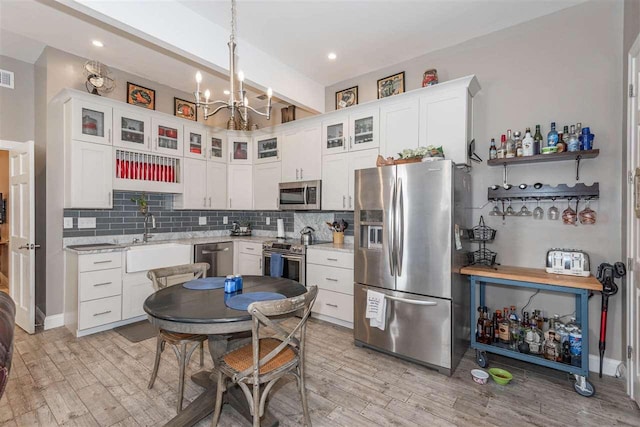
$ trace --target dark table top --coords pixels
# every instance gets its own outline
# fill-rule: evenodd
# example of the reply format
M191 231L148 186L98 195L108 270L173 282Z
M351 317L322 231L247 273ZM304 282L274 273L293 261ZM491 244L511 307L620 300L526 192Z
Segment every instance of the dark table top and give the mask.
M145 300L144 309L147 314L160 319L184 323L196 323L201 324L234 322L250 320L252 316L246 311L234 310L226 306L224 300L224 288L211 290L192 290L184 288L181 283L161 290L154 293ZM276 292L288 297L298 296L306 292L306 288L299 283L289 279L264 276L243 276L243 292Z

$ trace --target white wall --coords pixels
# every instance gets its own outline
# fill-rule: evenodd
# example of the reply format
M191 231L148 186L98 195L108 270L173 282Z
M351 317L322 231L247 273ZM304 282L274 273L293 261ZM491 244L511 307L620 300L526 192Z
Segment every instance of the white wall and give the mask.
M0 88L0 139L19 142L33 140L34 136L34 90L33 86L34 76L34 65L5 56L0 55L0 68L6 70L14 72L14 89L4 88Z
M621 196L620 173L622 165L622 52L623 2L589 2L390 67L336 84L326 89L326 109L333 109L335 91L358 85L362 102L376 98L376 79L405 70L407 90L420 87L422 74L426 69L437 67L440 79L444 81L475 73L483 89L474 100L474 132L478 153L486 160L491 137L498 139L509 128L516 130L541 124L545 133L549 130L549 123L554 120L560 125L582 122L596 134L596 147L602 150L598 159L582 161L580 181L585 183L600 182L601 199L591 206L598 212L598 223L594 226L565 226L559 221L534 221L530 218L511 218L487 217L490 206L474 210L475 221L483 214L488 225L498 229L497 240L489 247L498 252L498 260L501 264L543 268L546 250L553 247L581 248L590 254L592 272L604 261L621 260ZM575 183L575 170L573 162L525 165L509 168L509 181L514 184L542 182L546 184ZM487 187L502 181L502 169L484 164L473 166L474 192L474 206L480 206L487 202ZM617 295L611 299L607 356L622 360L621 312L623 299ZM573 299L539 295L528 309L541 308L549 314L564 314L573 311ZM521 309L532 292L500 292L497 287L495 292L488 292L488 302L495 310L514 303ZM591 353L596 355L599 326L600 296L595 296L590 303L590 327ZM563 210L565 203L557 203ZM518 210L522 203L515 203Z

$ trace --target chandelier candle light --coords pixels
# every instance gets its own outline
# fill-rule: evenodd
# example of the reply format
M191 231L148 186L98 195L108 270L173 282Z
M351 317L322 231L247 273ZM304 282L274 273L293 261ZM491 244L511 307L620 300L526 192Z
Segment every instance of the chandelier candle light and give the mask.
M240 130L248 130L249 126L248 110L265 117L269 120L271 116L273 91L269 87L267 91L268 103L267 102L266 112L259 111L250 106L244 87L244 74L241 70L237 73L237 77L239 84L238 99L236 99L235 82L235 54L236 44L235 40L236 32L236 1L232 0L231 16L231 35L228 43L229 51L229 84L230 88L228 101L218 100L214 101L210 101L211 93L207 88L204 93L204 101L201 100L203 94L200 92L200 85L202 81L202 74L198 71L196 74L196 89L195 96L196 106L203 109L205 120L214 115L223 109L230 109L230 117L226 127L231 130L238 130L238 125L236 121L236 114L240 120Z

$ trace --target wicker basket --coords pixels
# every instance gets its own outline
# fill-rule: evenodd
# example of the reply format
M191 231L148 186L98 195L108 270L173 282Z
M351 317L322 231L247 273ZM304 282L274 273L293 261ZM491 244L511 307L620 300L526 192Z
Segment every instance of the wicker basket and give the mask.
M492 266L496 264L497 253L492 251L485 248L481 249L467 253L468 259L469 264L474 265L481 265Z
M494 240L496 235L496 230L489 227L485 225L483 217L481 215L479 224L471 229L466 230L468 239L472 241L490 242Z

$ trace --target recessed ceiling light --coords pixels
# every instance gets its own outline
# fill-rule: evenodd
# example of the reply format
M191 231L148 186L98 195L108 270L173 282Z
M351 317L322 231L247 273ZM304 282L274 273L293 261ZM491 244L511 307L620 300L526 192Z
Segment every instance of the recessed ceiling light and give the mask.
M327 56L329 60L335 60L337 57L336 53L332 52L329 52Z
M223 91L224 95L230 95L230 91L229 90L225 90Z
M95 47L104 47L104 45L101 41L97 40L93 40L92 43Z

